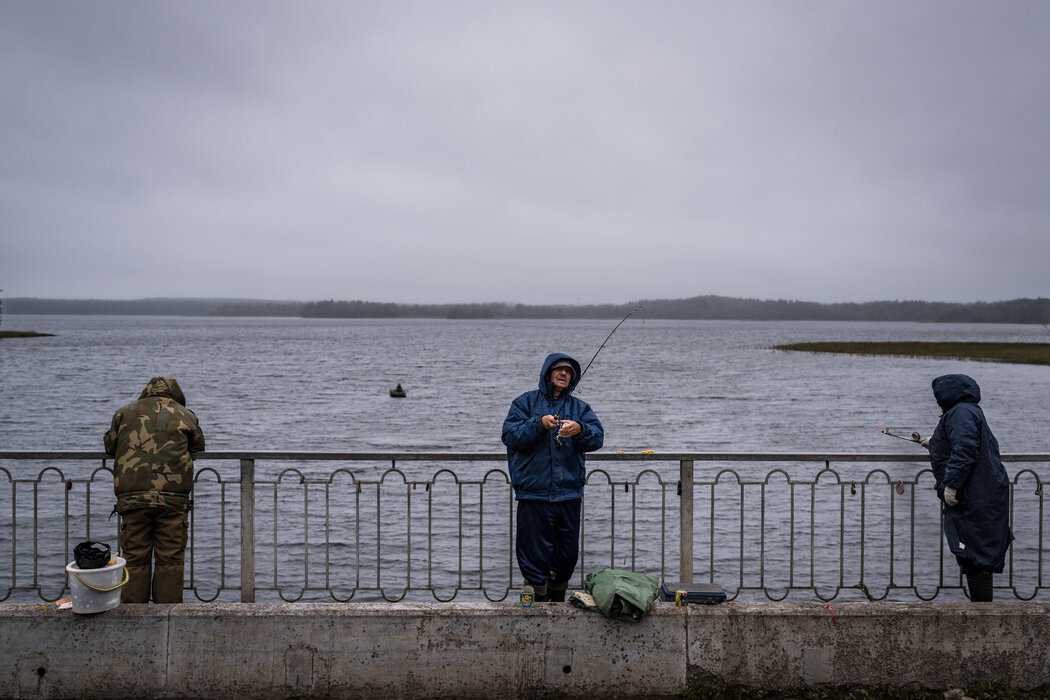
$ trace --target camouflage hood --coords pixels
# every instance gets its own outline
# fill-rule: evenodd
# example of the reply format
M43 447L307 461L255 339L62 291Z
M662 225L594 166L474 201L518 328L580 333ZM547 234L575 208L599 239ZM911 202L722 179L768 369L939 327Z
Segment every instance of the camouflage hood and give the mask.
M138 399L143 399L151 397L165 397L174 400L182 406L186 406L186 401L185 396L179 384L174 378L157 376L151 379L141 393Z

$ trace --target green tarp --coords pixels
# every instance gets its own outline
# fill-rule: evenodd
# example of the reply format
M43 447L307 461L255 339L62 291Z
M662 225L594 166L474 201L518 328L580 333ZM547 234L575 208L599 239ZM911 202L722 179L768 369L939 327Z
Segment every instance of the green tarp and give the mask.
M654 577L634 572L608 569L589 574L585 578L584 585L600 612L607 618L626 621L637 622L650 611L659 590L659 581Z

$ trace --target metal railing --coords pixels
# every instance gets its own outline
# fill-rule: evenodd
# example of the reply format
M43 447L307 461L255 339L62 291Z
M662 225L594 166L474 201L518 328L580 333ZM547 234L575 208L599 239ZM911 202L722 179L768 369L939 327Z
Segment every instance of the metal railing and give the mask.
M941 536L939 508L928 463L914 454L784 453L595 453L588 456L580 560L572 585L580 588L587 574L606 568L632 569L669 581L709 580L721 584L731 599L902 600L963 599L962 578ZM514 556L514 501L503 453L339 453L238 451L197 453L185 586L198 600L302 600L505 599L521 585ZM111 463L102 452L0 452L0 552L10 551L9 585L0 572L0 601L56 600L68 591L64 567L77 541L95 540L117 545ZM1002 575L996 577L997 598L1045 599L1043 473L1050 454L1004 454L1011 477L1013 526L1017 537Z

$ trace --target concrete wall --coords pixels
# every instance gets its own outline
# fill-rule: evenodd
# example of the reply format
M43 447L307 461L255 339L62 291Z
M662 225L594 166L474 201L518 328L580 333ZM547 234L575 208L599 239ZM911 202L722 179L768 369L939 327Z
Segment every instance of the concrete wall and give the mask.
M1050 603L947 604L843 603L826 608L820 604L740 603L679 608L662 602L639 624L615 622L565 604L545 604L526 611L509 602L474 604L203 604L126 606L87 617L41 605L0 605L0 698L287 697L662 697L678 695L690 682L784 688L819 685L920 685L932 688L963 687L981 681L1027 689L1050 684Z

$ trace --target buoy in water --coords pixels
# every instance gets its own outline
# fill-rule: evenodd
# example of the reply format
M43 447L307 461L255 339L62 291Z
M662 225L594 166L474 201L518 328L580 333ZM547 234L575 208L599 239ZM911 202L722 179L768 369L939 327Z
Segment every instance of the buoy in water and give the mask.
M396 398L403 398L407 396L406 391L402 388L401 384L397 384L396 388L390 390L390 396Z

